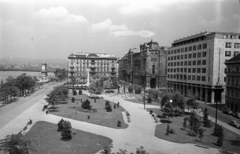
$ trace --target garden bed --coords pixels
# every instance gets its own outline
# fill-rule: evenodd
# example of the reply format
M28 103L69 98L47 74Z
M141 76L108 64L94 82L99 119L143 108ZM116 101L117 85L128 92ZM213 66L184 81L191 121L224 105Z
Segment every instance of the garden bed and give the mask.
M220 147L216 145L217 139L217 137L212 135L214 127L214 126L213 122L211 128L201 127L207 130L204 132L204 136L201 142L198 136L194 136L190 133L189 129L184 130L183 127L183 120L185 117L189 117L189 115L184 115L182 116L175 117L171 118L171 116L169 119L170 123L167 119L161 118L162 124L157 125L155 129L155 136L159 138L173 142L182 143L187 143L200 144L209 147L219 148L234 152L239 152L240 150L240 135L237 134L228 130L223 127L224 133L224 138L223 145L224 146ZM172 134L166 135L167 125L169 124L170 128L173 128L176 133ZM151 110L158 115L162 115L162 111L160 111L160 109L149 108L146 110L150 111Z
M65 101L69 102L65 104L60 104L56 105L57 107L57 111L55 112L50 112L50 114L52 114L63 117L70 118L76 120L83 121L95 124L113 128L120 129L126 128L129 126L125 123L124 122L122 112L126 111L121 106L117 108L117 106L114 110L114 104L116 103L110 102L110 103L112 107L112 112L106 112L105 108L105 104L106 100L102 99L97 99L95 104L94 99L90 99L86 94L71 96L73 95L69 94L69 98ZM92 108L95 111L90 110L90 111L81 108L81 104L80 100L84 101L87 99L91 102ZM121 127L117 127L117 123L119 120L123 123ZM75 101L74 103L70 102L72 97L75 97ZM90 116L90 118L87 117Z
M34 125L26 135L31 139L33 139L37 143L33 142L33 145L34 144L38 154L80 154L78 153L87 154L92 154L97 152L103 149L103 145L110 145L112 142L112 140L106 137L86 132L80 130L72 129L72 132L75 133L70 141L62 141L61 138L61 132L58 132L57 129L58 128L56 124L54 124L42 121L39 121Z

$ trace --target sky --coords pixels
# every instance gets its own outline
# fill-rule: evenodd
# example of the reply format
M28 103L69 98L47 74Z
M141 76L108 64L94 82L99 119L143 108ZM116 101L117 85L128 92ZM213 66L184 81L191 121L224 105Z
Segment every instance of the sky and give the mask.
M39 59L66 59L72 53L80 52L93 53L108 53L117 57L122 57L131 48L139 48L140 44L146 43L152 40L162 46L170 46L173 41L180 38L196 34L207 30L212 31L231 32L240 33L240 5L239 0L0 0L0 58L5 57L19 57Z

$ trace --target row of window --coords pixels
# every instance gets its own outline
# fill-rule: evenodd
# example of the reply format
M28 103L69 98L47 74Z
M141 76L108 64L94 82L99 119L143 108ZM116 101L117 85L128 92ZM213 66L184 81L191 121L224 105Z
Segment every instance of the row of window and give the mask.
M195 61L186 61L182 62L184 61L178 62L170 62L169 61L168 66L184 66L199 65L206 65L206 60L199 60Z
M225 47L226 48L232 48L232 44L233 44L232 42L226 42ZM240 48L240 43L234 43L234 47L235 48Z
M229 66L229 64L226 69L225 67L225 73L239 73L240 72L239 65L233 65Z
M185 52L198 50L205 49L207 48L207 44L205 43L206 44L201 44L187 47L183 48L182 48L171 50L168 51L168 55L173 54Z
M240 89L235 88L227 87L226 94L227 96L231 97L240 98Z
M237 86L240 85L240 77L238 76L227 76L227 85L233 85Z
M168 78L172 79L185 80L191 80L196 81L194 80L199 81L206 81L206 77L205 76L201 76L189 75L177 75L179 74L175 75L168 74Z
M225 56L229 57L232 56L232 52L230 51L225 51ZM234 51L233 54L233 56L235 56L239 54L240 52L240 51Z
M73 62L80 63L92 63L90 62L99 63L114 63L117 61L113 60L92 60L78 59L72 59L71 58L70 63L75 63Z
M169 67L168 72L172 72L185 73L206 73L206 68L176 68L172 69L174 68L170 68Z
M207 52L201 52L203 53L200 52L198 53L188 54L173 56L169 56L168 59L169 61L172 60L187 59L193 58L197 58L206 57L207 56Z

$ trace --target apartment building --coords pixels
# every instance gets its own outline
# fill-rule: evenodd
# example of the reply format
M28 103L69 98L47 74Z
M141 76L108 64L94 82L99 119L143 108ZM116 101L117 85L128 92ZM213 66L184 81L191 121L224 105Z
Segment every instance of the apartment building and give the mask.
M74 77L81 82L87 82L87 76L89 72L90 81L97 78L98 78L102 76L115 77L117 76L116 72L118 71L118 66L117 59L115 56L105 53L88 53L78 52L73 54L73 53L69 56L68 57L68 67L69 77Z
M217 102L221 103L225 103L226 76L224 71L226 67L224 63L227 60L238 54L240 50L240 34L236 33L216 32L210 32L206 31L201 33L190 36L176 40L172 44L171 48L168 50L167 75L167 82L169 91L178 91L182 94L186 96L196 95L195 94L199 95L199 99L202 101L214 103Z
M238 55L225 62L226 66L226 102L227 107L231 109L231 110L236 112L240 112L240 54L238 54Z

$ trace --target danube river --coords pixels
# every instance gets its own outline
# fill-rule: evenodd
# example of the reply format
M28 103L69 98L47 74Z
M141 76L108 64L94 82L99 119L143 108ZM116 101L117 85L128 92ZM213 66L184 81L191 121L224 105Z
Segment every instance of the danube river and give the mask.
M13 76L11 77L15 78L20 75L24 73L26 73L26 75L34 76L38 77L41 72L35 72L21 71L0 71L0 82L2 79L4 83L5 81L5 79L9 77L7 76ZM54 73L52 72L48 72L48 76L54 76Z

